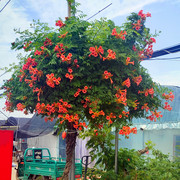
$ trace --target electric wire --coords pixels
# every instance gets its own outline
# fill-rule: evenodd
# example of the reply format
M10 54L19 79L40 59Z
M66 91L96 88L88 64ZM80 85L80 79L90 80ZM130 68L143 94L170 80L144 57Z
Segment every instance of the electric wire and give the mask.
M95 16L107 8L111 5L113 4L111 3L105 7L90 17L85 21L87 21Z
M2 9L1 7L0 14L2 12L4 8L8 5L11 0L9 0L3 7Z
M144 59L144 61L149 61L158 60L162 61L161 60L165 61L163 60L168 61L179 61L180 59L180 57L174 57L170 58L154 58Z

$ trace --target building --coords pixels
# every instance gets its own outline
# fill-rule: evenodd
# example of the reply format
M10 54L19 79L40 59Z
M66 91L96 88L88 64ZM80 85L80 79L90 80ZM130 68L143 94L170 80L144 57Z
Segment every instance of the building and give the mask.
M169 103L171 105L172 109L171 111L163 110L164 109L159 110L162 112L163 117L155 122L151 122L150 120L145 118L137 119L133 119L133 126L137 127L137 134L132 134L129 139L125 139L124 137L120 137L121 141L119 141L119 147L139 150L144 148L145 146L145 142L150 141L151 141L156 144L155 148L160 150L165 154L169 154L171 159L175 156L176 156L180 155L180 150L177 145L180 145L180 87L174 86L168 86L168 88L172 90L175 97L174 101Z

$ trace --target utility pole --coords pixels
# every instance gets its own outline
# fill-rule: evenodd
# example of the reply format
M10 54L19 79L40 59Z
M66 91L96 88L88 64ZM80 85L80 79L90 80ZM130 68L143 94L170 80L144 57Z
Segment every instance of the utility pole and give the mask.
M68 17L71 17L71 2L67 0L68 6Z
M118 129L116 126L115 133L115 173L118 174L118 142L119 136Z
M75 180L75 150L74 148L72 159L72 164L69 174L69 180ZM70 19L71 15L71 7L74 6L75 6L75 0L71 3L71 2L67 0L68 4L68 16ZM75 16L75 14L72 14L72 16Z
M75 16L74 12L72 15L71 12L71 7L74 6L75 6L75 0L71 3L71 2L67 0L68 4L68 17Z

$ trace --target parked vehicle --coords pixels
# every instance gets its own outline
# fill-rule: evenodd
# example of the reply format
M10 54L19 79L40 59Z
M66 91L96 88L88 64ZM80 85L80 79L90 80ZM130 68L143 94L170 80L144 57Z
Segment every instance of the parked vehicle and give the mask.
M24 155L24 159L19 162L17 171L19 180L20 179L25 180L31 179L32 180L60 180L63 174L66 162L66 159L62 158L52 158L50 152L48 148L28 148L27 150L26 148ZM75 166L75 178L76 180L81 178L82 176L82 164L80 159L76 159Z

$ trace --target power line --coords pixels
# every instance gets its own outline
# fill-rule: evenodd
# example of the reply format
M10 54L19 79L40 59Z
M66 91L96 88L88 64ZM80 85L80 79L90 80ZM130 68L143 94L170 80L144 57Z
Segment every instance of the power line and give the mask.
M171 58L153 58L143 60L145 61L150 61L157 60L170 61L180 61L180 57L173 57Z
M0 11L0 14L3 10L8 4L11 0L9 0Z
M92 16L87 19L86 21L87 21L98 14L102 11L109 7L109 6L113 4L111 3L105 7Z
M5 117L10 118L8 116L1 111L0 112L0 113L4 115Z
M8 71L9 70L6 71L0 75L0 77L7 73Z

